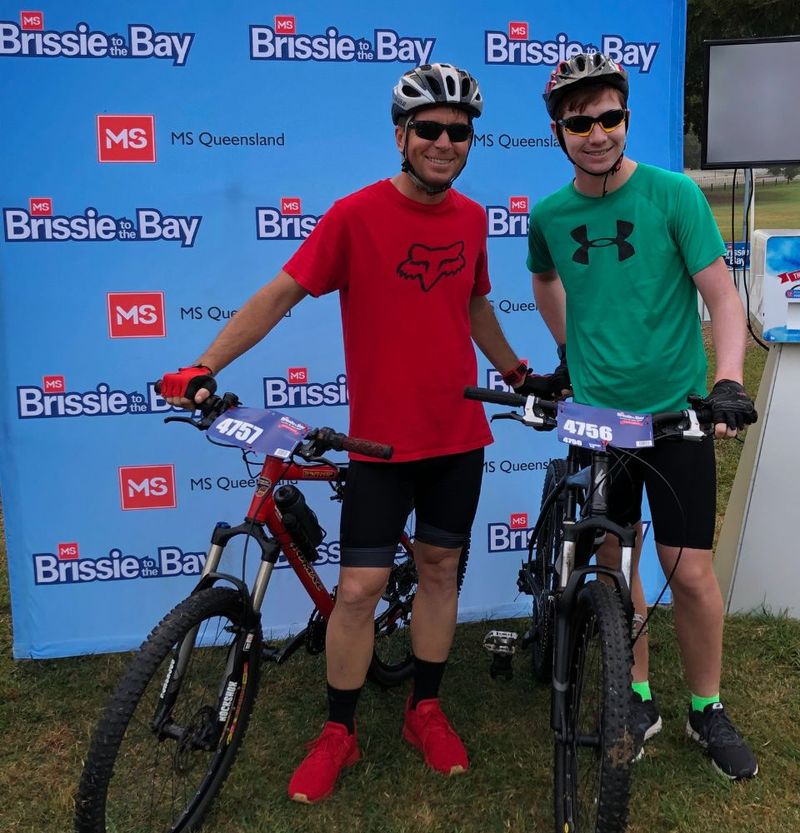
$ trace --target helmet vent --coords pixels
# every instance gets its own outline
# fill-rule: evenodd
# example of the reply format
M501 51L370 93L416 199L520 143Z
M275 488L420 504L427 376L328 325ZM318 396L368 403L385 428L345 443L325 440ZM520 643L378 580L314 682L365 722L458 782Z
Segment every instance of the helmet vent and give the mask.
M427 77L428 84L431 90L435 96L442 96L442 90L441 86L438 81L432 74Z

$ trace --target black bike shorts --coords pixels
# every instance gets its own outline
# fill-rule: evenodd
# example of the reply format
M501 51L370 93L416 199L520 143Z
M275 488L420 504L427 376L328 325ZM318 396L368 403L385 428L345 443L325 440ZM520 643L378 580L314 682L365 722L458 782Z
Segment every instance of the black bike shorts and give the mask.
M477 508L483 469L484 449L469 452L401 463L350 462L345 487L340 526L341 562L342 566L388 567L392 565L405 524L412 509L416 512L415 539L438 547L459 548L469 541L471 528Z
M608 516L619 525L641 521L642 487L646 488L656 542L665 546L694 548L708 550L712 548L716 514L716 474L713 438L707 437L699 442L676 439L662 439L652 448L631 451L609 448L611 456L609 467L611 482L608 494Z

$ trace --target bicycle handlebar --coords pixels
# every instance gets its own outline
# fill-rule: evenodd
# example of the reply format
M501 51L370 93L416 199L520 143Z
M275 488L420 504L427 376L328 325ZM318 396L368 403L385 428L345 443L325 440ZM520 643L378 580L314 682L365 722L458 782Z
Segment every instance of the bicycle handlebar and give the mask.
M688 397L690 407L682 411L657 413L652 415L653 428L657 438L668 435L671 429L687 438L699 438L699 435L707 435L713 432L713 423L711 407L703 397L695 395ZM554 425L558 407L556 402L503 391L497 391L479 387L465 387L463 396L468 399L529 409L534 413L536 422L530 426L535 428L550 427Z
M338 451L342 450L376 458L388 460L392 457L394 447L372 441L354 437L334 431L329 428L319 428L309 434L309 440L323 446L326 450L330 449Z
M350 436L325 427L310 430L306 438L307 444L300 454L304 457L318 457L330 450L346 451L380 459L389 460L393 454L392 446ZM177 416L166 417L164 421L187 423L204 432L226 411L241 404L238 395L227 391L221 398L213 394L197 406L201 415L199 419ZM160 380L155 385L156 393L161 394L161 385Z
M505 405L518 406L524 406L527 401L527 397L519 394L501 391L495 391L484 388L476 387L465 387L464 392L464 397L468 399Z

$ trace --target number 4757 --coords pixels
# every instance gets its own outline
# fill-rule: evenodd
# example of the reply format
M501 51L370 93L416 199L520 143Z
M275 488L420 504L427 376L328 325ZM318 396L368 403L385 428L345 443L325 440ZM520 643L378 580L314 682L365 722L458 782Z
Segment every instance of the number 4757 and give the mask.
M610 442L614 436L610 426L584 422L572 419L567 419L563 426L563 430L568 433L577 436L585 436L590 439L600 439L606 442Z

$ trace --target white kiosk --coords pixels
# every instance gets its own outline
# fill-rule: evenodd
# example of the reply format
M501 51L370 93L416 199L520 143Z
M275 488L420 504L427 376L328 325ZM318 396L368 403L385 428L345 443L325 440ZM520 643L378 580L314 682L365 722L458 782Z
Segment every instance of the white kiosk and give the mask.
M760 422L749 428L727 509L717 548L715 567L730 612L745 612L763 609L800 618L800 506L798 480L800 473L800 442L797 437L800 424L800 230L756 230L753 235L751 297L761 298L757 306L764 341L771 346L756 402Z

